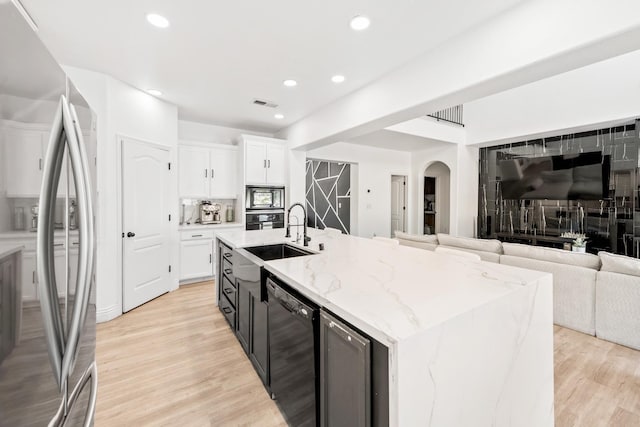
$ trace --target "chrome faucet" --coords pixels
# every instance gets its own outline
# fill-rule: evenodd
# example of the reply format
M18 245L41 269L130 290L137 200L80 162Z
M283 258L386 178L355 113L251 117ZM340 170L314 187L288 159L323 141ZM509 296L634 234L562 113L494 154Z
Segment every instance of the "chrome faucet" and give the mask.
M309 246L309 242L311 239L307 234L307 215L305 207L300 203L295 203L290 206L287 212L287 220L286 233L285 237L291 237L290 228L291 227L290 220L290 213L294 207L298 206L302 209L304 214L303 219L303 246ZM300 224L297 224L296 227L300 227Z

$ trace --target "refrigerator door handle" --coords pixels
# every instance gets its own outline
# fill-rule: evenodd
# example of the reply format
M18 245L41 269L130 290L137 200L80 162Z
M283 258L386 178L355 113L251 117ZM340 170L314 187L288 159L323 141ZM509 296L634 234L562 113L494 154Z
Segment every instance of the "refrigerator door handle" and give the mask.
M65 348L65 334L62 317L58 301L58 295L55 275L53 245L53 237L56 195L61 172L64 153L65 132L63 122L63 106L66 101L62 96L52 125L45 161L41 190L39 199L40 213L38 217L37 247L36 245L37 271L41 310L49 357L55 379L62 392L64 385L62 373L62 361Z
M67 136L68 150L72 168L78 206L79 244L79 258L75 299L68 331L68 336L62 362L62 378L67 378L72 371L79 348L80 339L85 322L90 293L93 267L94 230L89 177L86 155L81 147L83 146L82 135L75 109L66 102L62 105L65 131Z
M69 396L68 403L62 402L55 415L48 424L48 427L60 427L65 426L66 418L71 411L79 396L90 379L91 381L91 387L89 391L89 397L83 427L90 427L93 425L97 398L97 388L98 382L96 362L94 361L83 374Z

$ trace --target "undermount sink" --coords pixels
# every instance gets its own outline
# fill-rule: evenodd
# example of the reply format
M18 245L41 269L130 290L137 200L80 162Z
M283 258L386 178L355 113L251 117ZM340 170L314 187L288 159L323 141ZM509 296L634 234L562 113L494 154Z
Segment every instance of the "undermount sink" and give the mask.
M296 257L300 256L313 255L313 253L308 251L303 250L288 244L275 244L273 245L268 245L245 248L246 251L256 256L264 261Z

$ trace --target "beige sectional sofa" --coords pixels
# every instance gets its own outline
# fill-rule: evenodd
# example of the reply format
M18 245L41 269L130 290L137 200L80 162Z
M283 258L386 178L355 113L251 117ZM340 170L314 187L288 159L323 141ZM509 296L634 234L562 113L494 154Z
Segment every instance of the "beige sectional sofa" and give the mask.
M478 254L482 260L535 270L553 273L554 315L554 323L569 328L626 346L640 350L640 260L633 258L601 252L597 255L577 253L556 249L511 243L503 243L497 240L479 239L456 237L444 234L425 236L396 232L396 237L402 245L434 250L439 245Z

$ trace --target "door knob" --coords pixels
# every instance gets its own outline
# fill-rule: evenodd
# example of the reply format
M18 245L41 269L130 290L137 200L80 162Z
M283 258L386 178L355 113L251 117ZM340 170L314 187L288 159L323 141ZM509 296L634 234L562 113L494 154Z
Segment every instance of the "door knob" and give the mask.
M127 237L134 237L135 235L135 233L133 232L128 232L127 235Z

